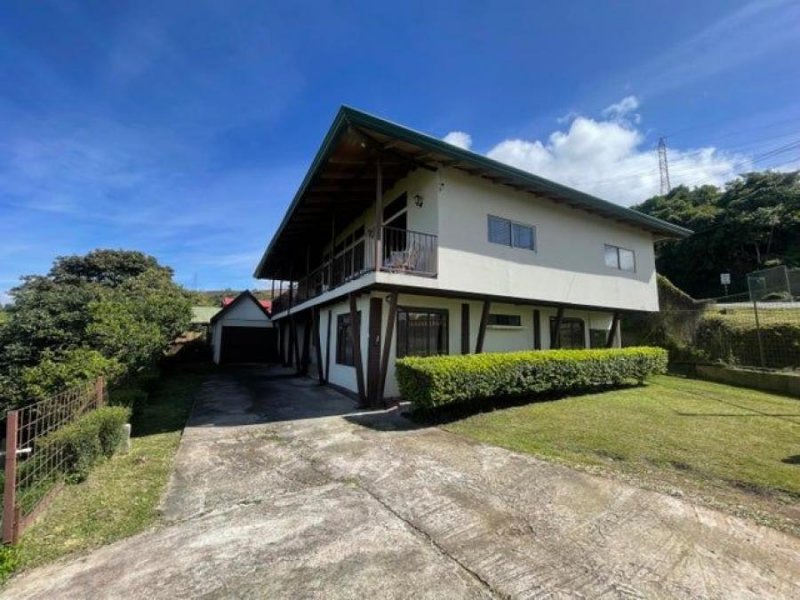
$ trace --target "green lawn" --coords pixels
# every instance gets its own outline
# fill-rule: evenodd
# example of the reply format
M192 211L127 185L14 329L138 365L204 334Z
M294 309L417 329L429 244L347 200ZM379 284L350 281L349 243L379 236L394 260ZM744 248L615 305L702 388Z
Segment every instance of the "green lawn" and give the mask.
M74 552L84 551L139 532L155 522L158 516L156 508L171 471L172 461L180 440L181 431L190 411L194 392L203 377L193 374L178 374L163 379L147 404L134 418L132 448L128 454L118 454L94 468L87 480L81 484L68 486L57 496L41 518L24 533L18 548L19 568L30 568Z
M447 430L484 442L581 466L598 467L632 475L665 477L690 491L710 486L737 492L758 492L748 495L781 500L781 504L797 504L800 499L800 400L718 384L669 376L658 376L645 386L537 403L478 414L444 425Z

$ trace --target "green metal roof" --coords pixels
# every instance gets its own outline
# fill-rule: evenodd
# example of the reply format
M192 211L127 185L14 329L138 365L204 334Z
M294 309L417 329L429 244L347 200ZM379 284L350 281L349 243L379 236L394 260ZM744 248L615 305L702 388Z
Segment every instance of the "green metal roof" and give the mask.
M220 307L208 306L193 306L191 309L192 313L191 324L209 324L211 320L221 309Z
M690 230L540 177L528 172L453 145L442 140L347 106L341 106L288 210L255 271L255 277L263 277L266 263L319 171L330 157L341 135L350 128L387 139L422 151L417 155L409 155L409 160L427 163L434 167L443 165L485 175L501 184L506 184L543 197L558 201L600 216L625 222L633 226L637 226L663 238L682 238L693 234Z

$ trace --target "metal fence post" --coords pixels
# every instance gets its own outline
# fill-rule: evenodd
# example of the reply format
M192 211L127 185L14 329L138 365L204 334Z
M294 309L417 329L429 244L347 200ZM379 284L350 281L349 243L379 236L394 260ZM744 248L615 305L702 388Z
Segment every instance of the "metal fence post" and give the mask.
M17 459L18 415L18 411L12 410L7 413L6 436L5 474L4 485L2 534L4 543L15 543L17 539L18 512L16 508L16 481Z
M757 338L759 350L760 362L762 368L766 368L764 352L761 330L757 305L757 301L755 299L753 302L754 314L757 333Z
M96 407L100 407L104 406L105 402L105 380L103 376L99 376L95 383Z

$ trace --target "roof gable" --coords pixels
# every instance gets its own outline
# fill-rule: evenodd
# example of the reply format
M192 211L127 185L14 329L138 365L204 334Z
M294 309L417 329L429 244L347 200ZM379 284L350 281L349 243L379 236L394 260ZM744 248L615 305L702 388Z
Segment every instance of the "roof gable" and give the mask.
M416 167L435 170L442 166L454 168L551 201L568 205L599 217L619 221L650 232L661 238L681 238L692 234L690 230L545 179L528 172L453 145L436 138L343 105L339 110L282 222L255 271L255 276L290 279L293 262L310 240L329 239L331 218L345 222L374 199L376 182L374 164L380 155L385 190ZM335 202L335 210L329 206Z
M268 320L272 317L268 311L255 296L250 290L245 290L222 308L212 317L210 323L214 323L226 315L231 313L238 306L243 302L251 302L265 315Z

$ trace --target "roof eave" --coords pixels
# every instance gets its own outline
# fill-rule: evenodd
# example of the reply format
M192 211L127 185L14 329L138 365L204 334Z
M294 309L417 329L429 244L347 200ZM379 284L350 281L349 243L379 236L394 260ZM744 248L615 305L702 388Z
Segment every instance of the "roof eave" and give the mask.
M531 186L560 197L566 197L584 205L584 209L594 208L608 218L619 218L633 226L647 230L660 239L680 239L692 235L693 231L679 226L540 177L533 174L468 150L463 149L428 135L347 106L341 106L311 164L282 221L254 271L254 278L261 278L266 260L280 238L321 164L329 153L333 144L348 125L361 126L385 135L441 153L456 161L464 161L492 171L519 183Z

